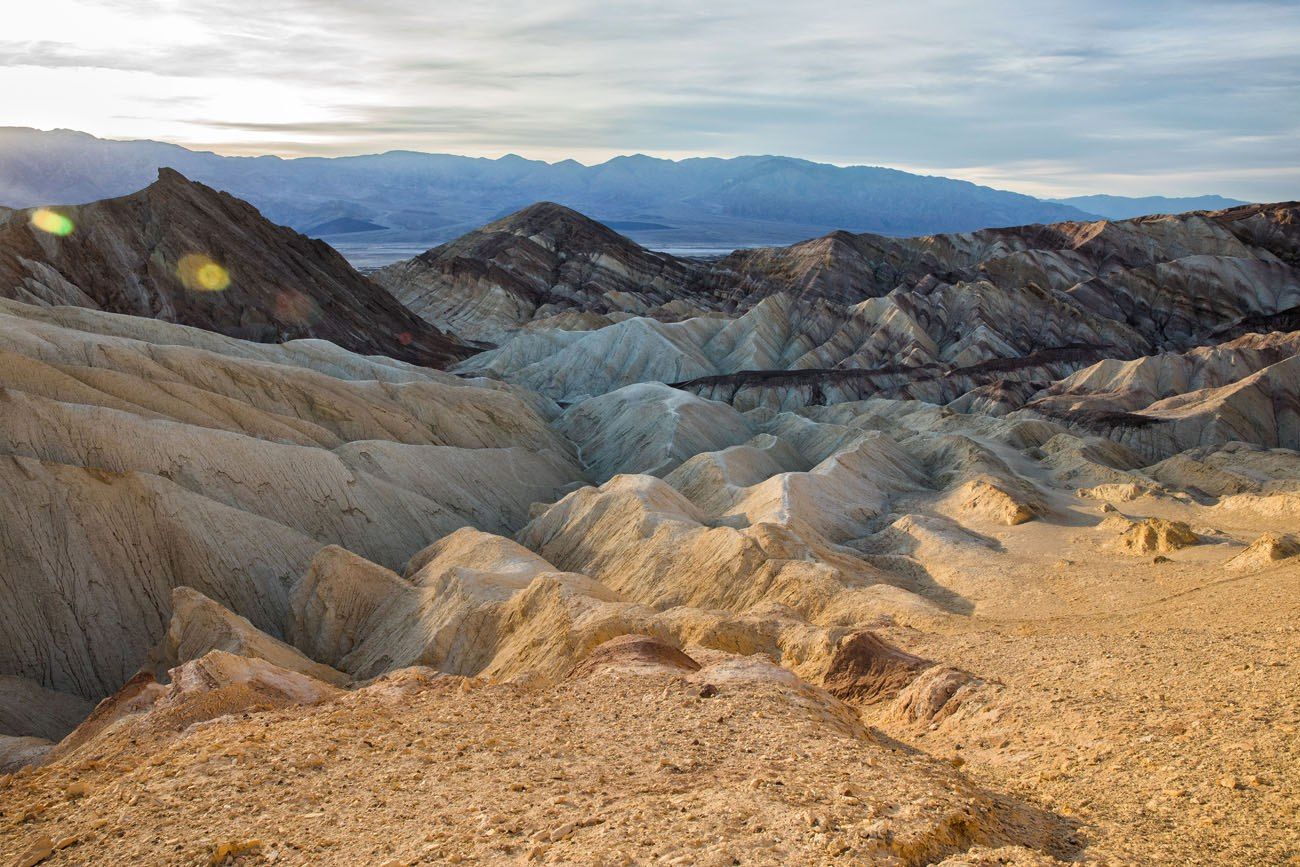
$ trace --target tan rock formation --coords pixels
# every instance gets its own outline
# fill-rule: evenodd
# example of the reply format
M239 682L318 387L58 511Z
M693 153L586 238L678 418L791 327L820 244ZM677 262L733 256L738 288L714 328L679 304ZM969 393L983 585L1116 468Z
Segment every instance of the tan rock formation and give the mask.
M8 621L0 639L0 670L93 700L110 693L134 673L166 631L173 587L190 586L271 636L282 636L288 621L287 587L305 571L316 550L338 542L397 567L438 536L470 523L508 533L526 523L531 502L553 499L580 477L570 446L538 413L547 403L391 361L366 359L331 346L261 346L170 324L69 308L46 310L4 300L0 314L0 405L0 487L11 504L0 559L6 576L27 576L6 590Z
M1256 539L1244 550L1232 558L1225 564L1226 568L1236 571L1252 571L1270 567L1282 560L1300 555L1300 541L1291 536L1274 533L1265 533Z
M1036 516L1036 511L1031 505L1017 500L1015 496L1002 488L996 482L984 479L976 479L966 483L954 492L953 497L959 509L983 520L1010 526L1021 524L1031 520Z
M296 649L258 630L246 619L234 614L191 588L178 586L172 592L172 616L166 637L156 653L159 664L165 671L206 656L213 651L265 661L283 669L305 675L335 686L347 685L349 678L341 672L313 661Z
M146 862L176 858L203 861L229 842L260 841L256 856L294 863L311 860L582 860L642 857L771 862L818 860L830 849L851 860L939 862L948 857L980 857L981 845L1064 855L1076 850L1065 824L1036 809L984 791L949 766L878 743L844 704L766 661L733 657L711 660L698 672L651 667L609 668L541 688L402 672L353 693L332 692L303 704L286 687L287 673L258 668L245 678L225 666L251 661L216 654L203 671L217 679L212 687L170 696L130 722L130 731L144 751L109 736L10 783L5 796L15 811L58 798L73 775L88 793L63 808L57 821L39 813L22 827L0 826L2 851L26 848L37 834L73 838L72 858L103 854ZM381 840L344 806L359 799L388 815ZM226 713L195 726L198 717L242 707L275 706L274 712ZM150 794L133 800L120 797L119 778ZM290 775L293 790L262 796ZM118 828L149 827L153 834L117 834ZM200 780L207 795L193 797Z
M1134 521L1121 517L1115 517L1103 522L1102 527L1119 531L1119 537L1115 544L1120 550L1133 554L1168 553L1200 542L1200 537L1184 522L1153 518Z

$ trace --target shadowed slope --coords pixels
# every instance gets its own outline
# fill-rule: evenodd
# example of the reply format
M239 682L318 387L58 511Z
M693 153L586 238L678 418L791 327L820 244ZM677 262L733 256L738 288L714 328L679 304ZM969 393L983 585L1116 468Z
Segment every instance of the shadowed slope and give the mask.
M319 337L362 354L379 354L423 365L442 366L473 351L407 311L384 290L358 273L329 246L268 222L250 204L188 180L171 169L160 169L157 182L132 195L53 211L71 221L71 230L64 235L43 231L29 221L29 212L15 212L0 223L0 296L35 303L82 306L172 321L261 342L283 342L294 338Z

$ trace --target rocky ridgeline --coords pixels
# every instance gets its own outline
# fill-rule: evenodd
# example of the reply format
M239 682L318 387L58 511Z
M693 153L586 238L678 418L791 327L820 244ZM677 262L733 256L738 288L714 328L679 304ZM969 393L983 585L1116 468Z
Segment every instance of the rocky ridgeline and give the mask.
M13 211L0 220L0 297L44 305L72 305L189 325L240 338L268 342L317 337L362 354L377 354L422 365L441 366L474 351L408 311L380 287L358 273L330 246L269 222L247 203L162 168L155 183L134 194L85 205L53 209L67 233L42 231L33 211Z
M745 410L762 407L784 410L884 397L948 405L958 411L1045 417L1122 442L1153 460L1194 446L1242 440L1272 447L1296 447L1295 336L1287 324L1300 306L1296 205L1284 204L1121 221L1012 228L912 239L838 233L787 248L744 251L710 262L677 259L643 249L574 212L554 205L537 205L424 255L379 271L376 278L431 323L500 345L459 364L461 372L498 377L570 404L638 382L668 382Z

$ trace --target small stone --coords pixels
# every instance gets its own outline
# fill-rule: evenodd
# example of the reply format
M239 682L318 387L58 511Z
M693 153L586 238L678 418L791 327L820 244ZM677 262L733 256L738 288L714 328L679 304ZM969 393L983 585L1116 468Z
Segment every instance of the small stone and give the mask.
M1217 779L1217 784L1222 787L1235 790L1241 788L1241 782L1235 775L1226 775Z
M550 831L549 838L551 842L559 842L565 840L573 834L577 827L575 822L568 822Z
M719 690L714 684L704 684L699 691L699 697L706 699L714 697L718 694Z
M538 844L529 849L526 856L526 861L531 861L540 860L546 854L550 847L545 844Z
M53 842L48 835L41 835L33 840L27 849L23 851L13 863L13 867L33 867L50 856L54 850Z
M220 843L215 847L209 860L210 865L220 865L228 858L233 858L241 855L260 850L263 844L259 838L241 841L227 841Z
M70 799L74 799L83 797L89 794L91 790L89 784L82 781L74 781L68 785L65 791L66 796Z

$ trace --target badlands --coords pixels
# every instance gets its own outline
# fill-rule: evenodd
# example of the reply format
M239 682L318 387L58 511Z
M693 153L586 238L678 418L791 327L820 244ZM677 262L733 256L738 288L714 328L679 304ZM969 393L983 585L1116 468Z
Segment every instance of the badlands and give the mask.
M125 198L57 210L71 230L43 232L28 210L0 214L0 864L770 864L991 865L1300 864L1300 205L1293 203L1111 222L1023 227L909 239L837 233L801 244L696 261L645 250L576 212L543 202L410 260L362 276L324 245L267 222L250 206L164 170L154 186ZM191 255L220 268L195 283Z

